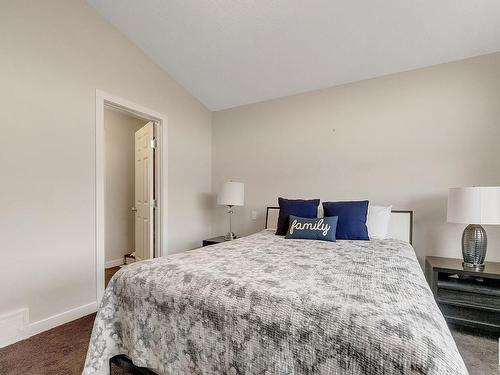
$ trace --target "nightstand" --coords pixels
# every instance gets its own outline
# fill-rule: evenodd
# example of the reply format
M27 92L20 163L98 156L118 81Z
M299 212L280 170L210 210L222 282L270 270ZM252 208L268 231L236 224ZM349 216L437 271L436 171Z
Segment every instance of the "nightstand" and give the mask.
M462 259L435 257L426 257L425 274L437 303L447 322L486 330L490 332L500 333L500 263L486 262L484 270L478 271L462 267Z
M225 236L217 236L219 237L215 237L208 239L206 239L202 241L202 245L203 247L216 244L221 243L226 241L224 237Z

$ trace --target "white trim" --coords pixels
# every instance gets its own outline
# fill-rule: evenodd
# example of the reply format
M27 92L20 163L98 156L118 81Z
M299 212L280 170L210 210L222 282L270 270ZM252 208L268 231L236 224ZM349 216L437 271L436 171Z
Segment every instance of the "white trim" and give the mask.
M124 257L112 260L109 260L105 262L105 267L106 269L109 268L120 266L124 264Z
M168 250L168 204L167 200L168 194L168 171L167 146L168 120L167 116L160 113L127 100L112 95L96 89L96 103L95 112L96 120L95 129L96 133L95 166L95 178L96 182L95 199L95 239L96 243L95 260L96 300L100 302L104 293L105 245L104 218L105 172L104 115L104 107L110 107L124 111L138 117L157 122L160 142L157 152L158 167L157 174L158 192L158 206L161 210L157 221L159 228L157 235L157 256L166 255Z
M95 301L88 304L77 307L36 322L26 324L24 328L17 336L9 338L9 340L4 340L0 335L0 348L28 338L32 336L43 332L69 322L93 313L97 311L97 304ZM27 311L26 313L26 320L27 318Z
M8 312L0 315L0 348L10 345L25 338L26 338L26 329L29 323L29 312L28 308L22 308L17 310Z
M95 312L97 311L97 302L91 302L91 303L74 308L67 311L63 312L33 323L29 324L27 332L29 337L40 333L77 319Z

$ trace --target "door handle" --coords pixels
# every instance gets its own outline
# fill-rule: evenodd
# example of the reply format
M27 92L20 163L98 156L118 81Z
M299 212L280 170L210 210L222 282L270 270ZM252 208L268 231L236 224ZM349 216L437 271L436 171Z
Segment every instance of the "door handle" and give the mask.
M130 209L134 212L137 212L139 210L137 208L133 207Z

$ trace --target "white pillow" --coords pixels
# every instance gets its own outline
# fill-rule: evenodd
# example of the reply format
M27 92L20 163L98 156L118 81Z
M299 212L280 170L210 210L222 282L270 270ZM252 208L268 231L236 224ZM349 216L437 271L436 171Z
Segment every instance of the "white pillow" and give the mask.
M369 238L378 239L384 239L388 236L391 214L392 206L379 206L369 205L368 209L366 226L367 224L368 234Z

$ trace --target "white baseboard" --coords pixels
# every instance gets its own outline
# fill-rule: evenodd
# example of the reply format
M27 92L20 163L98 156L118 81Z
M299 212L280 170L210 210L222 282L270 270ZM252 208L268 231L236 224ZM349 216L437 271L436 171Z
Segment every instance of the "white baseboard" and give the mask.
M45 319L24 325L23 329L19 330L15 336L11 334L7 336L2 332L0 330L0 348L28 338L32 336L82 317L97 311L97 302L91 302L91 303L77 307L61 313L52 316ZM4 315L0 316L0 327L2 324L2 318L5 323L12 319L14 313ZM27 313L27 309L21 309L15 313L18 315L23 310L26 310L26 313L23 312L23 316L27 317Z
M122 258L111 260L105 262L105 268L110 268L123 265L124 263L124 259L122 256Z
M3 314L0 317L0 348L11 344L17 341L24 339L26 334L26 330L29 322L29 312L28 308L23 308Z

